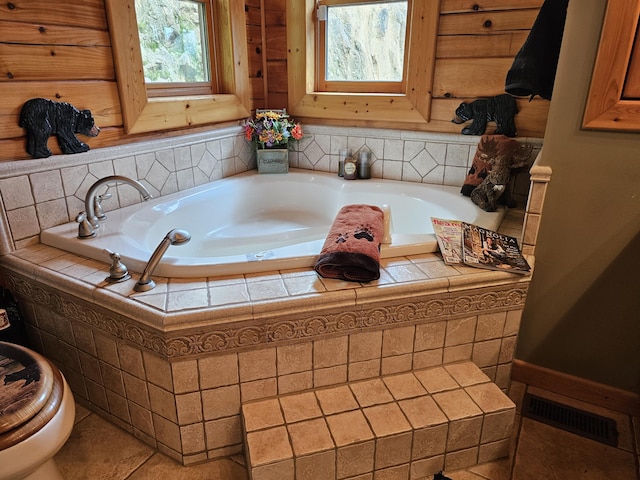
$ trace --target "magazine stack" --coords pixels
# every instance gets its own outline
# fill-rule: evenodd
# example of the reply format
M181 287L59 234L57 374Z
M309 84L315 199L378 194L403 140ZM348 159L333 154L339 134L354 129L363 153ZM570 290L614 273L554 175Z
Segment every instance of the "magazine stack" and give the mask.
M523 274L531 274L531 268L521 252L516 238L506 235L472 224L460 221L435 218L431 218L433 227L444 262L449 265L466 265L481 268Z

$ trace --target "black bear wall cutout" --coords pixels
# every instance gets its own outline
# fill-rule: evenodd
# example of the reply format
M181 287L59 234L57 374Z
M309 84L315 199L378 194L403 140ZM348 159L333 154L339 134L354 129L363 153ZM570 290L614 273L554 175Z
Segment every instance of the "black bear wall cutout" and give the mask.
M455 112L455 118L451 121L457 124L461 124L473 119L473 122L468 126L463 128L461 133L465 135L480 135L484 134L489 121L496 122L496 129L494 133L497 135L501 134L509 137L513 137L517 136L514 117L518 112L518 110L515 98L508 94L502 94L494 97L479 99L469 103L462 102Z
M64 154L72 154L85 152L89 150L89 146L82 142L76 137L76 132L90 137L95 137L99 134L100 130L95 124L92 114L89 110L79 110L71 104L64 102L58 102L43 98L35 98L27 101L23 106L20 113L19 126L26 129L26 150L33 158L45 158L53 155L47 146L49 137L55 135L58 140L60 148Z

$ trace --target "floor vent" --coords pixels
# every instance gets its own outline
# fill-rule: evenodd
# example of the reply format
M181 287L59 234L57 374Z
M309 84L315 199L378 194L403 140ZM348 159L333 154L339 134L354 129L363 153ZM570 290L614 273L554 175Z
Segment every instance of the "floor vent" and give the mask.
M615 421L611 419L555 402L550 400L526 393L524 397L522 415L527 417L590 439L616 447L618 442L618 434Z

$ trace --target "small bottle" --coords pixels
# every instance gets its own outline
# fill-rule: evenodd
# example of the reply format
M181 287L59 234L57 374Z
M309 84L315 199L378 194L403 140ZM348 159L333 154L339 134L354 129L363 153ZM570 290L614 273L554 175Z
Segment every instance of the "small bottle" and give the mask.
M371 179L370 158L370 152L366 150L360 151L358 166L358 178L363 179Z
M349 156L349 157L345 159L344 166L344 176L343 174L345 180L350 180L357 179L358 175L356 160L353 156Z
M351 150L349 149L341 149L339 153L338 170L338 176L343 177L344 175L344 165L347 158L351 157Z

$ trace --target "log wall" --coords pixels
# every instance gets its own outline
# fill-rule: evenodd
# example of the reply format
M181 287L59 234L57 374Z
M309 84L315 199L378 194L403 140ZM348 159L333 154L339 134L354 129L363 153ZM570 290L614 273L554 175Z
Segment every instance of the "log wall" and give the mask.
M125 135L123 125L107 19L103 0L61 0L54 2L43 0L13 0L0 5L0 161L28 158L24 148L24 132L18 125L19 112L23 103L32 97L43 97L71 103L81 109L90 108L101 130L100 136L89 140L90 147L96 148L156 137L164 137L186 132L162 132L140 135ZM448 122L461 100L493 95L504 92L504 80L513 58L523 44L541 6L543 0L487 0L481 4L465 0L441 0L431 119ZM281 108L287 106L287 56L284 0L245 0L245 6L252 108ZM537 98L530 102L520 102L521 111L517 118L518 129L526 136L543 137L549 101ZM49 145L55 155L61 152L52 140ZM460 126L451 124L451 133L459 133ZM194 128L187 131L197 131L211 126Z

